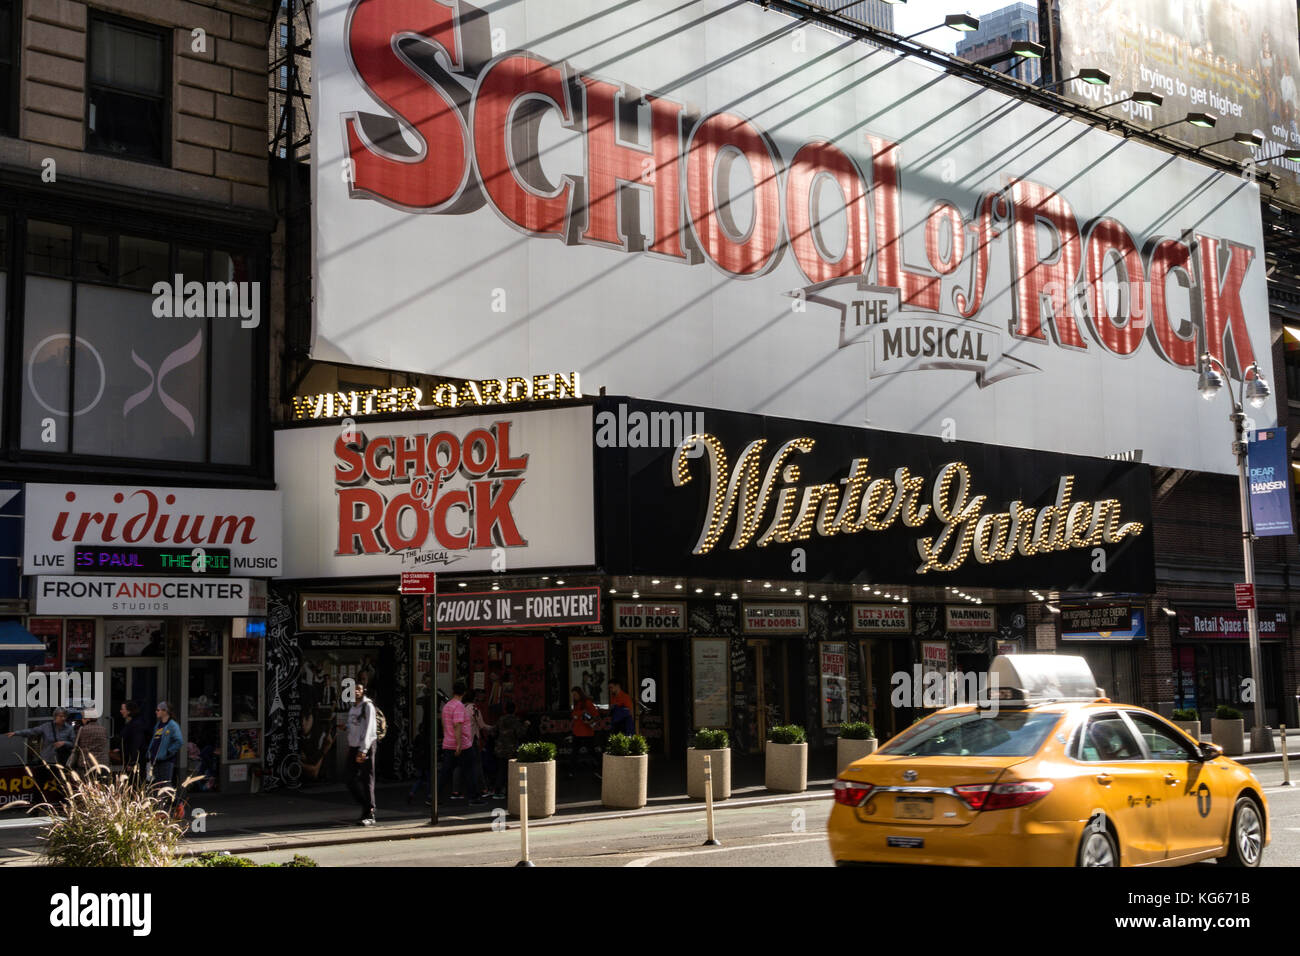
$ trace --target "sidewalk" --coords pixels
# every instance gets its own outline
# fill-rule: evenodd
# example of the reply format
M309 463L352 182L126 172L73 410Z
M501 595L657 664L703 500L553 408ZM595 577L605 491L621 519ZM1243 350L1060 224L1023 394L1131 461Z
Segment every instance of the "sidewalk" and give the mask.
M359 826L357 805L343 784L301 790L232 795L198 793L188 798L191 810L203 810L202 832L190 831L184 846L192 852L226 851L236 853L413 838L491 830L505 807L505 801L490 801L482 808L469 809L464 801L439 804L439 824L432 825L424 791L412 805L406 802L411 782L376 784L377 826ZM563 762L558 766L556 814L551 818L530 820L530 826L547 826L596 817L621 817L688 812L704 813L704 802L686 796L685 760L651 757L647 806L640 810L608 810L601 805L601 782L589 771L568 779ZM763 783L764 756L732 754L732 798L718 803L718 807L774 802L781 803L826 797L834 779L835 751L809 749L808 793L784 794L768 791Z

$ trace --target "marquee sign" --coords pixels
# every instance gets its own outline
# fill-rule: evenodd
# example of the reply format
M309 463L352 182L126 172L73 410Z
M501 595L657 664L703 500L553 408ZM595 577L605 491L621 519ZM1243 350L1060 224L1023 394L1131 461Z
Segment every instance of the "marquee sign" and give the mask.
M615 601L613 605L613 627L616 632L647 633L686 632L686 605L680 602L659 603L635 601Z
M859 633L892 633L911 634L911 616L910 607L893 604L854 604L852 630Z
M1198 355L1206 349L1239 376L1256 358L1269 373L1268 309L1257 186L975 85L965 79L748 3L725 0L523 0L484 8L456 0L320 0L313 40L317 157L315 164L315 358L466 377L486 368L514 368L522 379L568 366L633 393L789 416L933 435L958 426L963 439L1101 456L1138 447L1156 465L1230 472L1220 413L1194 400ZM1255 417L1260 428L1276 423L1272 399Z
M718 411L688 409L681 417L694 422L701 413L709 431L685 438L676 448L627 447L602 450L604 566L608 573L644 575L670 566L687 576L721 579L789 579L792 572L811 581L908 583L920 586L1044 587L1066 591L1151 592L1154 582L1149 473L1142 464L1085 458ZM617 403L654 414L681 407L607 397L597 401L597 419Z
M804 634L807 630L806 606L801 604L786 605L758 603L745 603L743 607L744 620L743 624L744 634Z
M207 571L273 578L281 573L281 508L279 491L63 484L28 484L24 530L24 574L70 574L75 571L187 573L198 548Z
M593 565L594 537L591 407L575 407L542 411L381 422L345 429L339 425L282 429L276 433L277 482L284 495L287 536L286 575L294 577L335 577L453 569L457 572Z

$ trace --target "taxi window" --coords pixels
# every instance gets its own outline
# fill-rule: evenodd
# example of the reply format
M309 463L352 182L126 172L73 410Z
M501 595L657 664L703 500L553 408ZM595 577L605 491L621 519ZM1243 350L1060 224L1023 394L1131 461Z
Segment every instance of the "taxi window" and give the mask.
M880 749L879 753L912 756L1029 756L1038 752L1048 735L1062 717L1059 713L1004 712L991 716L975 712L925 720L904 733L892 743Z
M1080 740L1079 759L1091 762L1142 759L1143 755L1140 747L1128 727L1118 714L1110 713L1093 718L1084 729Z
M1148 715L1135 712L1126 712L1128 717L1133 721L1142 737L1152 760L1190 760L1195 759L1190 747L1173 732L1172 728L1164 726L1162 722Z

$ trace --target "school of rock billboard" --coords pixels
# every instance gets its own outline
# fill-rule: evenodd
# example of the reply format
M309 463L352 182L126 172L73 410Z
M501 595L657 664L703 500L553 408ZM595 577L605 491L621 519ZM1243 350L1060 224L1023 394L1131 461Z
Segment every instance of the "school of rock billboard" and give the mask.
M546 566L594 565L592 410L586 406L541 411L371 422L281 429L275 433L276 480L283 499L286 548L283 577L295 578L397 575L404 571L513 571Z
M1196 146L1229 139L1236 132L1256 133L1265 139L1263 146L1249 151L1232 143L1216 146L1217 151L1243 159L1266 160L1258 165L1278 174L1284 184L1277 194L1293 203L1300 199L1297 177L1300 165L1280 158L1283 149L1300 147L1300 48L1297 44L1297 8L1290 0L1114 0L1064 0L1060 4L1060 76L1073 77L1083 68L1100 68L1112 74L1107 88L1074 81L1066 86L1071 96L1090 105L1112 104L1137 91L1155 92L1165 98L1159 109L1130 102L1111 111L1147 127L1173 122L1192 112L1210 113L1217 121L1213 129L1178 123L1163 132Z
M320 359L469 377L575 368L591 385L658 400L1100 457L1142 449L1145 462L1226 473L1233 469L1225 408L1197 399L1197 356L1207 349L1239 376L1255 358L1272 375L1258 186L1093 128L915 62L743 2L666 0L519 0L476 7L459 0L321 0L314 32L315 356ZM1276 422L1272 400L1253 416L1261 428Z
M1071 592L1150 593L1155 589L1150 470L1145 465L791 420L607 398L596 400L603 568L610 574L672 573L699 578L868 583L886 581L924 587L1036 587ZM704 424L704 431L684 435L675 443L647 442L605 445L599 425L616 403L631 405L628 419L669 417ZM964 627L949 620L949 630L996 629L991 608L962 609ZM755 631L789 623L758 622Z

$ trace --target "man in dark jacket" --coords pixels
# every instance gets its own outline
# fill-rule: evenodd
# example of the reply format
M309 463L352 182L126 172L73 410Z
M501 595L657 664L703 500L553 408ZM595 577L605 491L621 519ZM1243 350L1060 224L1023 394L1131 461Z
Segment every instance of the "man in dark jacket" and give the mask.
M152 734L152 728L147 718L142 714L139 702L135 700L128 700L121 705L120 712L125 722L121 738L121 753L124 771L129 774L142 774L142 765Z

